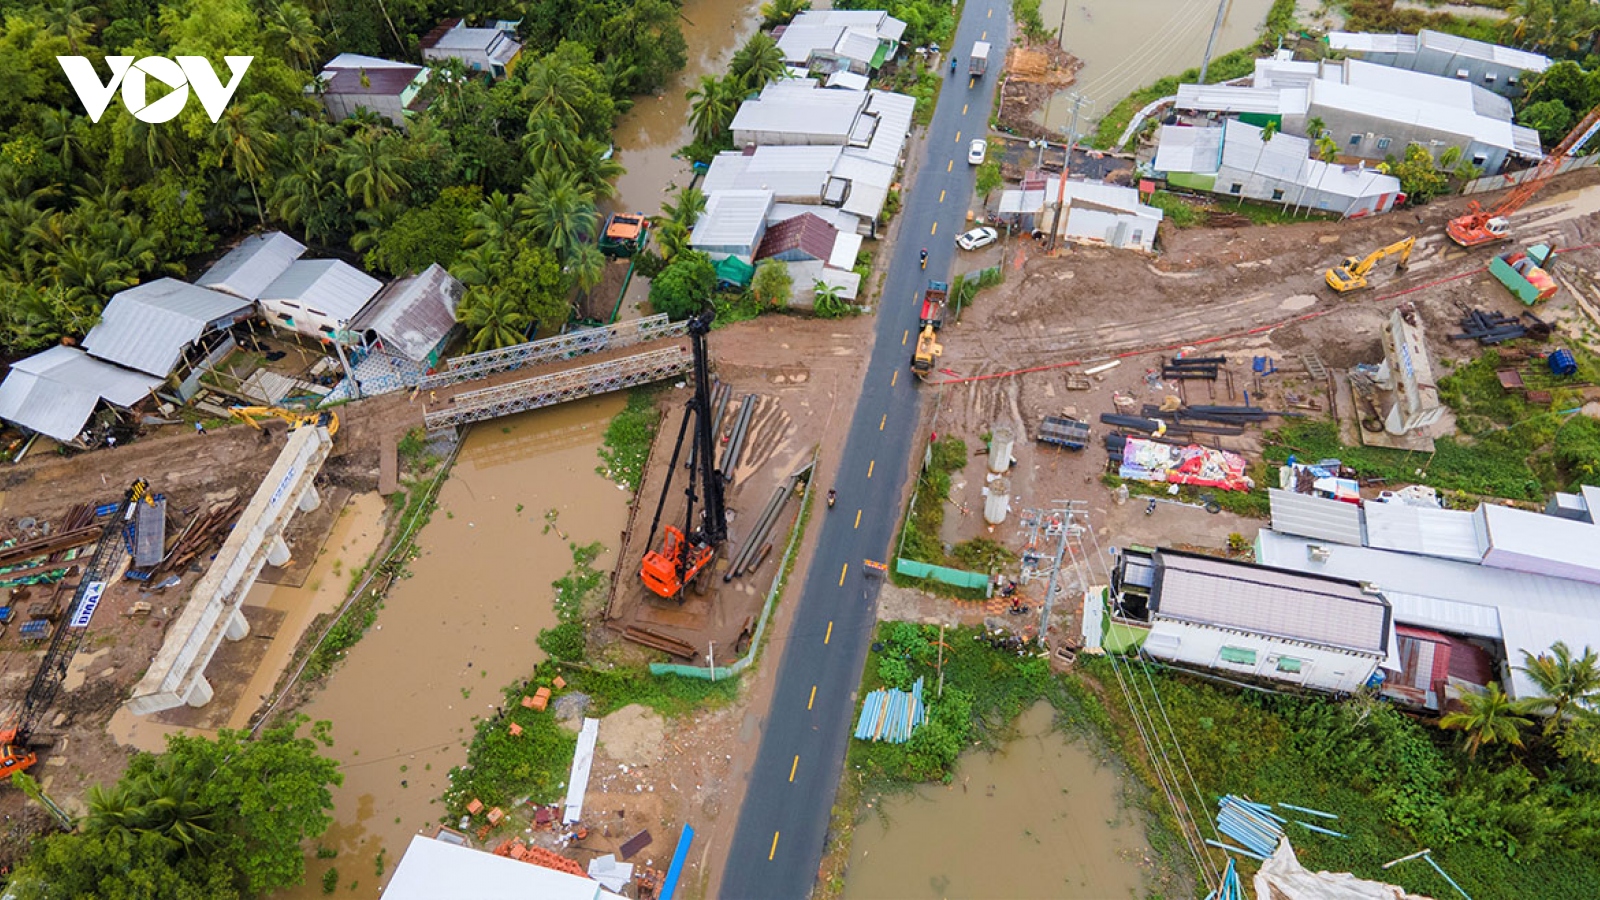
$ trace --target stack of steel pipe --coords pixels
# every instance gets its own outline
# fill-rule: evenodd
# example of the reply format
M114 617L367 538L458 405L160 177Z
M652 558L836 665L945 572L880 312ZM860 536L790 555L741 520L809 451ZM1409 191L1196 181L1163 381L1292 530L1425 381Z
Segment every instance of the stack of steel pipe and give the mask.
M723 419L727 404L731 395L732 388L730 384L718 380L713 390L711 407L714 411L712 422L714 433L720 436Z
M771 531L788 497L792 493L795 480L792 476L778 486L749 534L734 557L723 577L725 583L742 574L748 568L753 570L757 551Z
M749 394L743 399L725 450L720 468L726 478L731 479L745 445L745 440L755 408L757 395Z
M1256 803L1231 795L1225 795L1220 800L1217 824L1218 831L1239 843L1244 849L1262 858L1270 857L1276 850L1279 842L1284 836L1283 825L1287 820L1271 812L1269 804Z
M1163 379L1182 380L1217 380L1220 368L1226 361L1226 356L1213 356L1209 357L1175 357L1163 364L1162 375Z

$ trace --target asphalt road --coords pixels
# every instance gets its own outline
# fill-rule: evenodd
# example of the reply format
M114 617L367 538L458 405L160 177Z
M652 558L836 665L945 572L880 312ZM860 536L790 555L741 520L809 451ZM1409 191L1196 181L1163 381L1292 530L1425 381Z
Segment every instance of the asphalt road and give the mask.
M721 885L724 899L809 897L820 865L831 810L853 721L854 698L873 631L878 578L867 576L865 560L887 562L904 500L908 458L918 442L919 383L909 368L922 292L928 279L948 280L958 251L954 245L972 201L974 172L966 157L971 139L986 136L997 76L1003 66L1008 6L999 0L968 0L955 42L960 76L945 80L912 191L903 200L898 238L883 249L892 255L877 317L872 354L842 455L837 505L813 518L823 529L800 596L795 623L782 650L777 684ZM990 41L989 75L978 80L967 77L967 59L974 41ZM919 267L919 250L930 252L926 272Z

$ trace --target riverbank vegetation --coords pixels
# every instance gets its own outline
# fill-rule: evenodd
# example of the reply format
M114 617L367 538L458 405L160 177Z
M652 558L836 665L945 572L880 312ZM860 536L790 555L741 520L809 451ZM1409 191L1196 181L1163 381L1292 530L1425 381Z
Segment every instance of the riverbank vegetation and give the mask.
M598 452L603 464L595 468L598 474L623 486L632 494L638 491L643 474L643 468L661 420L661 411L659 407L660 390L652 387L642 387L630 390L626 406L608 423L601 447Z
M115 900L159 897L216 900L257 897L300 884L306 871L302 842L321 836L331 823L332 789L343 780L334 761L322 755L317 741L329 746L324 722L310 729L319 740L297 734L306 720L302 717L250 739L246 732L222 730L215 739L171 734L163 754L138 753L116 785L90 787L86 813L69 832L43 837L5 885L7 896L23 900Z

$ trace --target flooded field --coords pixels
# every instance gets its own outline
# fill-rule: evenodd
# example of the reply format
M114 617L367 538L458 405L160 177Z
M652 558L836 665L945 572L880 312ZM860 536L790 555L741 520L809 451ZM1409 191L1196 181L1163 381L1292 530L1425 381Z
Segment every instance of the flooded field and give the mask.
M340 870L339 896L376 897L382 880L377 871L391 872L412 834L440 818L437 799L446 786L448 769L463 762L474 718L494 713L503 686L530 671L542 656L535 642L539 630L555 622L550 584L572 564L568 542L602 541L613 551L626 514L626 494L594 471L604 427L626 401L620 394L479 424L469 435L420 541L421 555L410 564L411 576L393 586L378 621L304 710L313 719L332 720L334 745L329 753L341 762L345 783L334 791L335 823L320 843L338 854L331 860L310 859L306 883L286 898L322 897L321 880L329 866ZM595 565L609 566L609 551Z
M952 786L930 786L882 802L889 826L872 810L855 832L844 894L847 898L903 898L988 897L1105 900L1145 896L1142 877L1147 850L1137 814L1122 808L1120 779L1082 742L1069 742L1052 728L1053 709L1042 703L1019 718L1017 738L998 753L962 756Z
M1119 0L1043 0L1041 16L1046 26L1063 33L1062 46L1085 63L1072 90L1087 99L1080 112L1078 131L1082 132L1127 94L1160 78L1178 74L1201 63L1218 8L1217 0L1141 0L1135 4ZM1223 0L1227 5L1212 57L1244 47L1255 39L1272 0ZM1054 129L1068 129L1074 105L1070 97L1058 95L1046 111L1045 124Z

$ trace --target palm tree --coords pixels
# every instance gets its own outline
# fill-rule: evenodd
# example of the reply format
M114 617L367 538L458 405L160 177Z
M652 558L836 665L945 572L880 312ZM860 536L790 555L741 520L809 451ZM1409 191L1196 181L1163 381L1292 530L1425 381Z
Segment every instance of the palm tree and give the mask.
M49 32L66 38L72 55L80 54L78 40L88 38L93 30L90 23L101 15L100 10L92 5L79 5L76 0L57 0L44 8L43 13Z
M770 82L784 77L787 69L782 52L772 38L765 32L757 32L732 58L729 68L729 74L739 85L743 94L759 91Z
M531 116L522 140L527 160L531 168L537 171L555 171L571 169L575 165L579 140L567 122L554 112L546 112Z
M1324 120L1318 116L1314 116L1307 119L1305 126L1305 135L1314 142L1318 141L1326 130L1326 125Z
M495 191L484 199L478 210L473 213L465 239L466 245L471 248L493 243L503 248L509 245L515 236L517 217L513 200L500 191Z
M1548 716L1543 727L1543 734L1548 737L1558 728L1565 728L1568 712L1592 716L1600 703L1600 654L1586 645L1581 656L1575 657L1564 641L1556 641L1547 653L1536 655L1524 650L1525 665L1519 667L1539 688L1544 696L1530 699L1530 709Z
M1503 692L1498 684L1490 683L1485 694L1467 693L1460 699L1466 710L1447 714L1440 719L1440 728L1462 730L1467 736L1466 741L1469 757L1475 757L1479 748L1484 745L1499 743L1523 747L1520 730L1532 723L1525 715L1528 710L1525 701L1515 701Z
M520 303L502 288L481 287L470 290L461 306L460 320L470 333L469 345L473 353L510 346L523 342L532 320Z
M363 129L347 141L338 154L339 169L345 174L345 189L351 200L359 199L365 208L371 208L391 200L411 186L400 170L402 160L397 140L393 135L371 129Z
M583 112L578 105L586 94L578 77L566 60L552 53L519 68L525 75L526 80L522 92L522 100L529 105L528 122L531 131L535 119L544 115L553 115L574 132L580 130L584 120Z
M304 7L286 0L275 7L267 20L265 31L268 45L276 50L297 70L305 71L311 68L324 42L313 18Z
M572 259L577 247L593 236L597 222L593 192L581 186L569 172L540 171L524 182L523 191L514 202L520 219L528 228L534 239L554 251L563 262Z
M661 214L653 218L655 226L660 227L667 223L675 223L691 229L705 209L707 198L701 190L690 185L679 188L672 201L662 203Z
M1252 167L1252 174L1256 173L1261 159L1270 142L1278 133L1278 120L1269 120L1260 130L1260 144L1256 161ZM1244 196L1241 190L1238 205L1242 205Z
M579 288L586 293L592 291L603 279L607 263L605 256L601 252L595 243L585 243L578 246L576 250L565 266L566 271L574 277Z
M573 163L570 168L579 183L591 191L597 201L611 199L617 195L615 180L627 172L608 147L593 139L583 139L575 149Z
M90 154L86 145L87 132L84 119L64 109L39 107L39 134L45 146L60 162L65 171L72 172L77 165L89 163Z
M252 108L243 104L232 104L224 110L213 133L222 164L230 166L235 176L248 183L255 203L259 221L265 221L266 217L258 189L258 179L266 170L266 163L271 150L277 139L264 110Z
M689 228L680 222L670 220L661 224L655 231L656 239L662 259L669 263L682 252L688 249L689 243L692 236Z
M499 242L486 242L466 250L456 257L450 268L451 273L464 284L470 286L481 286L486 285L508 269L511 264L509 247Z
M690 102L690 123L694 130L696 140L706 144L714 143L731 122L737 107L737 99L729 89L729 85L711 75L701 75L699 87L686 93L686 97Z

